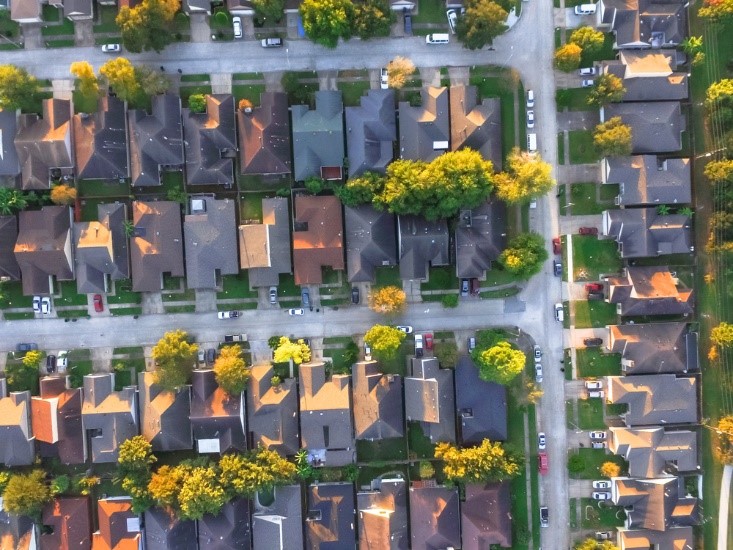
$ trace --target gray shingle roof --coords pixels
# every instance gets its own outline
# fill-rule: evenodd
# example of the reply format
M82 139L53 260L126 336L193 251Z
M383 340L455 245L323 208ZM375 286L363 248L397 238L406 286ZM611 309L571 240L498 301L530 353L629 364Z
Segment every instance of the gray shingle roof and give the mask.
M691 377L677 377L673 374L660 374L656 375L642 375L618 377L606 377L606 397L608 402L614 404L626 404L629 410L622 416L627 427L688 424L698 422L697 378Z
M322 167L342 167L345 154L343 128L343 110L342 95L340 91L317 91L315 95L316 109L311 111L307 105L295 105L291 107L294 166L294 181L303 181L310 177L322 177Z
M632 150L633 154L676 152L682 150L682 132L686 130L686 122L681 110L681 103L674 101L654 102L620 103L607 105L601 109L601 120L607 121L614 117L620 117L623 123L631 127L632 137Z
M16 111L4 110L0 112L0 178L5 179L11 184L15 183L20 172L20 167L19 160L14 143L18 122L18 116Z
M678 473L695 472L699 469L697 454L697 436L696 432L688 430L665 431L662 427L657 427L641 429L632 429L620 427L609 427L610 435L609 448L612 452L624 458L629 464L629 476L637 478L660 478L672 476Z
M0 462L8 467L17 466L24 466L32 464L35 457L34 439L31 421L31 396L29 391L7 393L6 378L0 378Z
M478 370L468 355L462 355L459 359L455 369L456 408L460 424L461 441L464 445L471 444L479 444L486 438L495 441L505 441L507 437L507 404L506 387L500 384L484 381L479 378Z
M218 275L239 274L239 264L237 256L237 239L235 209L235 201L229 199L217 200L212 196L194 195L189 197L190 213L184 217L184 227L187 287L193 289L216 288Z
M486 550L492 545L498 545L504 548L512 548L512 521L511 512L510 481L488 483L484 485L468 484L465 488L465 501L461 507L461 529L463 550Z
M33 432L40 455L46 457L56 457L64 464L83 464L87 458L84 440L84 432L82 424L82 388L66 388L66 377L48 376L40 379L40 396L33 396L31 404Z
M355 549L355 506L354 487L352 483L320 483L308 486L307 497L307 513L305 521L306 541L306 548L314 550L324 550Z
M441 266L449 264L449 235L447 222L443 220L429 221L419 216L407 215L401 215L397 217L398 227L398 240L400 272L401 279L426 279L428 275L428 266Z
M501 171L502 165L501 104L500 98L484 98L479 105L478 98L478 91L476 86L451 86L450 91L451 151L455 151L464 148L469 148L480 152L484 159L491 161L496 171Z
M376 268L383 266L393 266L397 264L395 218L393 214L377 210L370 205L362 205L355 207L345 207L345 220L347 271L349 282L375 282Z
M244 393L237 396L231 396L221 389L216 381L213 370L194 370L192 377L192 391L190 411L190 421L197 452L202 453L217 453L222 454L228 451L247 451L246 422L246 406L244 400Z
M455 232L456 260L456 272L458 278L484 278L487 270L491 269L492 262L496 261L506 246L507 237L506 222L506 204L500 200L494 199L471 210L461 210Z
M259 506L252 519L253 548L257 549L264 548L271 548L294 549L303 547L303 533L301 499L301 485L290 485L275 487L274 492L274 502L269 506Z
M639 52L638 51L620 51L618 60L605 61L601 62L601 73L612 74L622 79L626 91L623 97L623 101L658 101L683 100L688 97L688 87L687 74L682 72L674 72L676 51L663 52L659 50Z
M647 550L650 548L670 548L686 550L692 550L694 547L694 535L692 527L677 527L670 528L665 531L655 531L644 529L634 529L618 528L618 538L621 550Z
M80 113L73 116L75 154L78 179L93 179L116 180L129 177L127 142L126 104L115 97L105 96L99 99L97 112L92 114Z
M608 301L620 307L620 316L681 315L692 314L694 301L693 291L687 288L676 277L672 277L668 267L658 267L628 267L619 277L608 277L609 291Z
M411 487L409 491L410 507L410 523L412 547L430 550L440 550L451 547L455 548L461 546L458 488L440 487Z
M399 102L400 140L400 157L404 159L430 161L450 149L449 105L448 88L427 87L421 90L422 105L418 107L411 106L409 102Z
M246 225L240 225L238 229L240 260L240 268L249 270L249 282L252 287L278 286L280 273L292 273L290 237L290 225L289 204L287 199L279 197L262 199L263 218L262 224Z
M393 160L394 143L396 139L395 100L394 90L369 90L368 95L361 97L361 107L346 107L346 127L350 177L356 177L367 171L384 173L387 165Z
M625 507L626 515L625 527L630 528L642 528L657 531L664 531L669 528L680 526L684 527L697 524L699 520L699 508L697 499L693 497L687 497L683 478L673 477L661 479L644 479L614 478L612 494L614 504Z
M198 550L196 538L196 522L180 520L172 513L155 506L145 511L144 515L145 527L144 533L147 548L154 549Z
M690 218L681 214L660 215L655 207L630 209L608 210L603 212L603 235L613 238L617 241L622 258L633 258L654 257L663 255L691 253L693 249L693 241Z
M14 215L8 216L0 216L0 277L7 277L12 280L18 280L21 276L21 271L15 256L14 251L18 235L18 218Z
M245 499L234 499L224 505L218 515L205 514L202 519L197 521L198 541L198 550L248 550L252 549L250 519L250 501Z
M36 543L37 539L36 528L33 518L29 516L10 514L0 509L0 539L6 548L14 550L36 550Z
M280 92L265 92L260 95L260 107L254 107L251 113L246 113L241 110L237 110L237 119L240 147L240 169L242 174L289 174L292 170L290 146L290 126L287 94Z
M261 445L266 448L277 451L283 456L295 454L299 448L298 399L295 379L289 378L282 381L279 387L273 388L270 381L274 374L274 368L269 364L252 366L248 390L248 423L251 441L253 447Z
M684 38L686 34L686 4L681 0L655 2L651 0L603 0L600 4L602 22L615 32L616 41L615 48L659 48L663 46L671 46L679 44Z
M429 437L432 443L456 441L455 416L456 410L455 405L453 373L452 369L441 369L436 358L418 358L414 357L411 361L411 376L406 377L404 382L405 392L405 410L407 420L420 422L424 434Z
M697 334L689 331L689 325L685 323L653 323L649 324L630 324L609 326L609 348L612 353L620 353L623 372L629 374L680 373L697 370Z
M10 3L11 13L11 19L15 21L30 22L40 22L42 10L40 0L15 0Z
M68 18L72 20L91 19L93 16L92 0L62 0L63 5L64 17Z
M691 168L690 159L664 159L651 155L638 155L627 157L610 157L605 159L605 174L604 183L619 184L620 190L617 201L624 206L633 206L667 204L687 204L691 202Z
M410 548L410 538L408 534L407 492L405 480L398 478L380 478L372 482L372 490L357 492L357 498L359 537L359 548L374 548L394 550L406 550Z
M401 376L392 374L381 374L377 361L364 361L355 363L352 368L353 390L353 407L356 439L377 440L395 437L404 437L404 418L403 411L402 380Z
M175 392L164 390L158 385L154 383L154 372L140 372L138 376L141 433L152 445L153 451L169 451L191 449L193 445L189 416L191 387L185 384Z

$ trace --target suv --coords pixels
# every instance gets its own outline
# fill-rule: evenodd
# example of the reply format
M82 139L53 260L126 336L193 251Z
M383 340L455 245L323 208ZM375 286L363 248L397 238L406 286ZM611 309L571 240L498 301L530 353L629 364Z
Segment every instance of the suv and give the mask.
M543 506L541 507L540 508L540 515L541 527L548 527L549 525L549 511L548 507L544 506Z
M578 72L580 76L592 76L596 74L596 69L593 67L588 67L584 68L580 68Z
M557 321L562 323L564 320L564 313L563 304L561 303L556 303L554 306L554 314Z
M241 315L239 311L225 311L223 312L218 312L218 318L221 319L226 319L237 318Z
M559 260L554 260L553 263L553 272L555 276L562 276L562 262Z
M225 335L224 340L226 343L237 342L242 342L247 341L247 335L245 334L235 334L233 335ZM204 351L200 350L199 350L201 354Z
M603 343L603 339L601 338L584 338L583 343L586 347L597 347L602 345Z
M360 303L360 291L358 287L354 286L351 290L351 299L352 303L356 305Z
M16 347L16 351L19 352L26 352L34 350L38 350L38 345L35 343L19 343Z
M446 13L451 34L456 34L456 24L458 15L457 10L453 9L448 9Z
M407 13L407 8L403 8L404 18L404 31L405 35L410 36L412 36L413 32L412 31L412 21L411 14Z
M262 48L277 48L283 46L283 42L282 38L276 37L262 39L261 44Z
M272 285L269 289L269 300L270 304L274 304L273 305L278 303L277 294L277 287Z
M597 391L588 391L588 398L598 398L602 399L606 396L603 390L599 390Z
M416 334L415 337L415 356L419 358L423 356L423 352L424 352L423 348L424 344L424 339L422 334Z

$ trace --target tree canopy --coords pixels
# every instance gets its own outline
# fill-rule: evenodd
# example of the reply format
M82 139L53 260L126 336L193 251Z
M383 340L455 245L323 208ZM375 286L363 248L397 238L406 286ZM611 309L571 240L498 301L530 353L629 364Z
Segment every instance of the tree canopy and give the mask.
M217 515L227 500L224 490L219 483L216 469L210 466L193 468L189 474L183 479L178 496L179 506L179 518L185 520L199 520L206 514Z
M40 91L40 82L33 76L28 73L25 69L12 65L0 65L0 110L12 111L19 109L24 112L33 112L37 107Z
M173 18L180 8L180 0L141 0L143 1L134 7L125 6L121 7L115 21L120 29L124 46L129 51L135 53L151 50L160 52L171 42L174 37L172 26Z
M251 498L258 491L289 483L294 480L296 469L295 464L283 458L275 451L259 448L257 450L245 455L232 454L223 456L219 463L219 480L226 493L230 498L239 497Z
M140 470L145 470L150 468L157 460L152 451L152 445L143 436L139 435L131 438L123 442L119 448L118 459L118 463L120 471L125 473Z
M13 189L8 187L0 187L0 215L11 215L16 212L25 209L28 205L28 201L23 192L17 189Z
M344 185L336 187L335 193L345 206L354 207L363 204L367 204L373 201L375 196L382 192L384 184L384 179L382 175L371 172L365 172L360 176L349 179Z
M614 117L606 121L597 125L593 132L593 139L594 145L601 156L626 156L631 154L632 148L632 131L630 127L622 122L621 117Z
M520 473L520 457L507 452L500 443L484 439L480 446L461 449L449 443L442 442L436 445L434 453L435 458L443 460L443 471L445 476L453 482L472 483L511 479Z
M354 4L354 16L352 26L353 34L364 40L376 37L386 37L390 35L391 26L396 19L394 11L390 9L390 5L388 0L363 0Z
M58 185L54 185L51 189L50 198L53 203L59 205L69 205L74 203L77 196L77 189L65 184L60 184Z
M136 95L140 93L141 89L136 77L133 65L128 59L122 57L118 57L105 63L100 67L99 72L106 80L118 98L124 101L128 101Z
M222 348L219 355L216 360L213 368L217 382L222 389L231 396L239 396L245 388L250 377L251 370L246 366L242 353L242 348L238 345L230 345Z
M477 348L473 350L472 356L479 369L480 378L487 381L501 383L499 384L507 385L523 371L526 363L526 356L521 350L515 349L507 341L502 341L487 349L481 350Z
M52 497L50 489L45 480L46 474L41 470L34 470L26 474L17 474L11 475L3 492L3 507L6 512L18 515L36 515L40 513L44 505L51 500Z
M156 364L155 377L155 382L167 390L172 390L188 382L192 371L195 365L198 346L194 343L188 343L188 334L181 330L166 332L152 350L152 356Z
M720 419L714 432L714 450L716 458L723 464L733 464L733 416L728 415L721 418Z
M366 333L364 337L365 342L369 345L375 355L381 358L389 358L394 357L401 344L404 340L406 336L404 332L392 326L380 325L373 325Z
M621 472L621 467L616 463L611 461L607 461L602 464L599 470L599 472L602 476L611 478L620 476Z
M273 357L274 362L279 363L288 362L292 360L294 365L299 365L304 362L309 362L311 358L311 350L302 338L294 342L282 335L278 347L274 350Z
M95 97L99 92L99 84L92 65L86 61L81 61L77 62L73 62L70 66L70 73L79 79L79 92L86 97Z
M597 78L587 97L588 104L596 106L604 106L610 103L622 101L625 94L626 90L621 79L614 74L606 73Z
M724 159L709 162L705 167L704 174L712 183L733 183L733 159Z
M616 546L613 542L609 541L598 541L593 538L588 538L580 542L575 545L575 550L619 550L618 546Z
M354 6L350 0L304 0L299 7L303 23L303 28L310 39L317 43L329 48L335 48L338 43L339 38L348 39L352 36L352 22L354 18Z
M723 123L726 124L733 122L733 79L722 79L711 84L706 91L705 105L710 110L715 110L717 115L721 118Z
M263 22L268 19L275 22L279 22L282 19L285 5L285 0L253 0L251 2L255 12L255 16Z
M605 38L603 33L589 26L583 26L574 30L570 36L569 42L577 45L582 49L584 53L592 55L601 51L603 47Z
M401 56L397 56L387 64L388 84L390 88L399 89L403 88L407 82L409 77L415 72L415 66L410 59Z
M703 5L698 12L698 16L706 18L716 20L728 19L733 18L733 0L704 0Z
M733 345L733 324L722 322L711 330L710 338L712 342L722 347L727 347Z
M552 169L551 165L542 159L539 154L524 152L515 147L507 157L505 171L494 176L497 197L508 203L515 203L528 201L532 198L542 196L552 189L556 183L551 174Z
M566 72L571 72L579 68L581 61L582 48L576 44L572 43L567 43L556 49L554 56L554 66L559 70Z
M527 279L539 272L543 263L547 260L548 256L544 241L541 235L534 233L526 233L517 236L510 240L507 247L502 253L499 258L499 263L508 271L522 278Z
M385 314L391 314L399 312L404 309L406 302L406 295L402 288L395 286L386 286L372 291L369 297L369 306L374 312Z
M466 48L473 50L482 48L493 43L493 39L505 32L508 28L506 24L508 13L501 5L491 0L466 0L465 4L466 12L457 18L456 27L456 35Z

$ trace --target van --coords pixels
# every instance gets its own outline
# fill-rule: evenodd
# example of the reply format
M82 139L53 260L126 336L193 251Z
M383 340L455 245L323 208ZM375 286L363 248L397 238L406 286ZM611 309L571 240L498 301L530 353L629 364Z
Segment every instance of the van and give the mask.
M555 317L558 322L563 322L564 320L564 313L563 304L561 303L556 303L554 306L554 311Z
M449 33L433 33L426 36L426 44L445 44L449 43Z
M596 4L582 4L575 7L573 12L577 15L586 15L595 14L597 8Z
M415 356L418 358L423 357L423 348L424 342L423 335L421 334L416 334L415 337Z
M528 152L536 152L537 150L537 137L536 133L531 133L527 134L527 148Z

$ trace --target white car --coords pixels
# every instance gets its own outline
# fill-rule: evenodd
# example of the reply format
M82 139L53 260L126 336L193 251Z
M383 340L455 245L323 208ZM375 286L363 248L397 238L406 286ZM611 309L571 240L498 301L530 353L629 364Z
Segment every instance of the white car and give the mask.
M591 448L594 449L607 449L608 446L606 441L592 441L591 444Z
M535 125L534 112L533 110L528 110L527 113L527 128L530 129L534 128Z
M605 440L607 436L607 435L605 431L594 431L590 432L590 438L593 440Z
M291 308L288 310L288 314L292 316L300 316L304 315L305 311L303 308Z
M413 332L413 327L411 326L396 326L397 329L407 334L412 334Z
M199 364L200 363L204 363L205 361L205 351L203 348L199 347L197 356Z
M446 14L448 21L449 27L452 34L456 34L456 25L458 14L457 10L453 9L446 10Z
M242 38L243 36L242 24L241 17L235 15L232 19L234 37L238 39Z
M611 481L609 480L596 480L598 481L593 481L592 484L593 489L604 490L611 489Z
M543 375L542 366L540 363L536 363L535 366L535 376L536 382L541 383L543 380Z
M585 67L587 68L583 68L579 69L579 75L584 76L591 76L596 74L596 69L593 67Z
M535 105L535 101L534 94L533 90L527 90L527 95L526 106L528 109L532 109Z
M388 89L389 87L388 71L386 68L382 68L380 72L380 85L381 89Z
M39 296L33 296L32 303L33 310L36 314L41 312L41 297Z
M594 80L592 79L583 79L580 87L587 88L594 86Z
M539 432L538 435L538 448L540 451L546 449L546 437L544 432Z
M44 314L49 314L51 310L51 301L50 297L42 297L41 302L41 313Z
M611 498L611 493L609 492L593 492L591 497L595 500L610 500Z
M110 43L111 44L106 44L102 45L102 49L101 47L103 53L118 53L122 50L120 44Z
M603 386L602 381L586 381L585 384L585 388L588 390L601 390Z
M239 311L226 311L224 312L218 312L218 318L220 319L224 319L237 318L241 315Z
M365 359L366 361L370 361L372 358L371 353L371 349L369 345L365 342L364 345L364 349Z
M564 313L563 304L561 303L556 303L554 306L554 311L555 317L557 321L562 323L564 320Z

